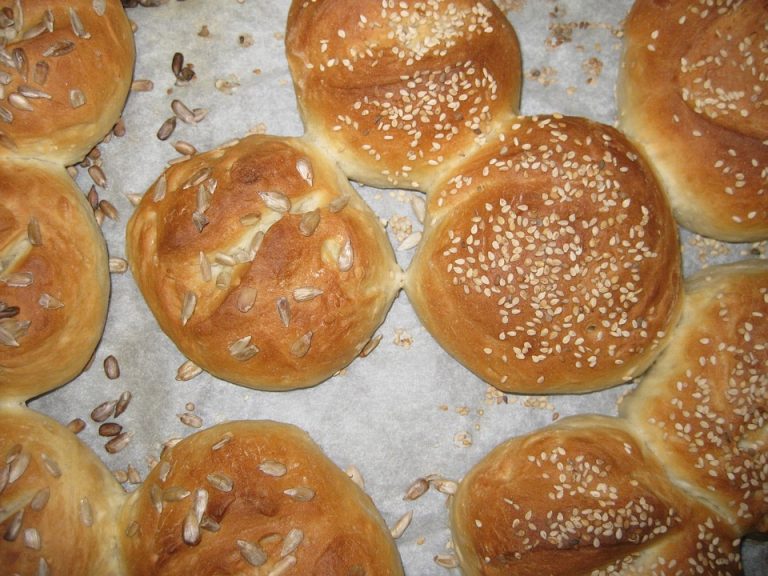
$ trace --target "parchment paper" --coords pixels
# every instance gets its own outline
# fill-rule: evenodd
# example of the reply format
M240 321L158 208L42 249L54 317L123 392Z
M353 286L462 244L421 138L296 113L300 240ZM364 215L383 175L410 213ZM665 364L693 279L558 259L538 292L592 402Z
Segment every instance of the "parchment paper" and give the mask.
M417 478L436 473L456 481L500 441L546 425L561 417L584 412L616 414L616 402L633 384L589 395L536 397L505 395L493 390L447 355L421 326L403 293L398 298L380 331L382 342L370 356L359 359L341 374L312 389L283 393L259 392L220 381L204 373L189 381L176 381L177 368L186 360L156 325L129 273L112 275L112 299L106 331L90 368L73 382L30 403L32 407L64 423L79 417L89 424L79 436L115 471L126 471L130 465L144 477L166 441L195 432L178 417L187 412L201 417L204 428L229 419L274 419L302 426L341 468L358 467L367 489L389 526L412 509L413 522L398 542L407 575L446 574L432 558L450 551L446 495L432 490L414 502L402 499L408 486ZM179 156L171 144L181 138L203 151L253 130L294 137L303 134L284 54L284 26L290 0L170 0L160 7L128 9L128 15L136 23L137 61L135 78L152 80L153 91L131 93L124 115L126 134L99 146L108 184L97 192L119 210L118 221L105 219L103 228L112 257L123 258L125 225L133 209L126 196L144 192L171 160ZM612 125L616 119L614 87L621 42L621 24L631 0L498 0L516 28L523 49L525 78L522 108L525 114L558 112L586 116ZM394 246L420 226L408 202L413 193L357 187L387 225ZM117 398L124 390L132 393L130 408L116 420L134 435L128 447L116 454L108 454L89 413L103 401ZM682 232L686 275L706 264L757 255L765 257L765 245L725 245ZM170 103L177 97L190 108L208 108L208 116L196 126L181 123L165 143L155 137L161 123L172 115ZM188 85L177 85L170 66L174 52L182 53L197 75ZM102 364L109 354L118 358L120 378L107 379ZM77 180L85 192L93 183L82 167ZM400 264L406 268L413 251L399 251Z

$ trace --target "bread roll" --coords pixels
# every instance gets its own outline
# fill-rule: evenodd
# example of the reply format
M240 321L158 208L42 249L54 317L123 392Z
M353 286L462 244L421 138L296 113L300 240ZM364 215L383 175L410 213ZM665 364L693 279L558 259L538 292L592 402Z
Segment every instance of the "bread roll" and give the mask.
M280 390L311 386L325 380L353 360L378 328L400 287L402 275L381 224L339 171L313 146L303 140L254 135L230 147L217 149L168 168L145 196L127 226L127 252L133 274L149 306L164 331L187 357L218 378L260 389Z
M732 575L739 572L738 536L716 514L675 487L666 476L664 468L633 434L624 420L604 416L586 415L569 418L526 436L516 437L498 446L467 473L451 503L451 528L464 576L487 575L573 575L686 574Z
M6 97L0 105L0 155L43 158L64 165L77 163L109 132L120 117L132 80L134 61L134 46L132 29L119 0L70 0L66 2L52 2L48 0L26 0L19 2L5 0L0 3L4 15L0 22L0 36L4 37L5 47L0 52L0 75Z
M768 5L762 0L714 3L704 0L637 0L625 22L625 47L618 85L620 127L636 142L657 171L681 224L697 233L728 241L754 241L768 238L768 99L765 93L767 65Z
M151 575L278 574L327 575L331 574L391 576L403 574L397 550L387 528L370 498L301 430L294 426L270 421L242 421L222 424L192 435L164 453L160 461L125 506L121 519L122 540L129 576Z
M671 474L681 479L687 491L706 500L734 525L744 529L768 530L768 377L768 262L754 260L704 269L688 281L682 319L669 346L632 394L623 401L620 412L632 423L634 431L649 444Z
M97 457L68 430L50 418L10 402L3 402L0 406L0 511L0 570L3 574L74 575L115 576L123 572L117 545L117 514L125 496L119 485Z
M62 166L40 161L0 159L0 188L2 195L0 206L0 396L5 399L23 401L55 388L75 378L85 367L100 340L106 319L110 290L110 283L106 245L89 203Z
M531 393L568 393L592 391L626 381L645 370L664 346L680 311L681 269L677 229L664 196L648 166L617 130L585 119L557 116L520 118L430 191L423 241L407 272L406 291L422 321L441 346L482 379L504 391Z
M337 159L345 173L354 180L381 187L426 189L448 166L459 161L497 129L499 122L518 111L521 86L521 55L515 32L507 19L492 0L450 0L387 2L376 0L293 0L289 14L286 35L287 54L299 107L309 137L325 148Z

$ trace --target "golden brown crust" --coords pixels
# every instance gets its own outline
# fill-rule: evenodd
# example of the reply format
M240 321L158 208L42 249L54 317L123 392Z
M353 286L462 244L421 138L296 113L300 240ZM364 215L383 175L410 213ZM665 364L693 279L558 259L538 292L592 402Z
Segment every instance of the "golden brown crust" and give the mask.
M491 0L474 0L382 3L378 0L293 0L288 18L286 38L287 55L301 112L309 137L328 149L350 178L375 186L426 189L446 166L460 160L495 131L500 121L518 111L521 82L521 54L515 32L504 14Z
M161 573L167 576L193 574L205 575L245 573L265 575L283 564L293 567L285 573L324 576L330 574L392 576L403 574L397 550L386 526L370 498L339 469L303 431L291 425L267 421L230 422L199 432L167 450L140 488L130 498L123 511L121 523L128 575L141 576Z
M73 0L66 2L52 2L48 0L26 0L19 2L2 0L0 8L14 15L0 31L7 40L5 50L0 52L0 73L8 75L8 82L3 81L6 98L0 105L0 155L42 158L65 165L77 163L110 131L119 118L131 85L135 55L132 29L119 0L105 0L102 14L99 3L92 0ZM20 39L25 34L33 37Z
M87 574L97 576L114 576L122 572L117 546L117 513L125 498L122 489L99 459L68 430L50 418L20 406L5 402L0 408L0 519L0 565L4 574Z
M427 222L422 243L407 273L406 291L424 325L449 352L482 379L505 391L534 393L585 392L618 384L642 372L661 350L679 313L682 281L677 229L666 201L650 170L622 135L610 127L574 117L546 116L518 119L501 133L500 139L482 149L429 192Z
M651 445L672 476L684 484L689 492L709 501L734 525L745 529L768 529L768 422L768 321L768 264L764 261L746 261L702 270L688 281L682 318L671 343L634 392L622 402L621 411L633 424L637 433Z
M219 378L257 388L276 390L311 386L333 375L356 357L382 321L400 287L401 273L381 224L343 176L314 147L302 140L253 135L232 146L205 153L168 169L146 195L128 225L127 251L133 274L159 324L188 358Z
M0 388L4 399L23 401L55 388L75 378L84 368L100 340L107 315L110 285L106 244L89 205L63 167L43 162L5 159L0 162L0 321Z
M738 549L732 545L736 536L716 515L675 488L656 459L635 438L624 420L594 415L567 418L557 424L501 444L478 463L462 481L451 505L451 528L464 575L563 575L575 576L595 574L618 575L658 573L645 571L648 566L662 564L671 570L678 561L680 570L660 573L693 574L714 564L699 549L715 549L718 567L707 574L734 574L739 564ZM708 541L705 534L716 534L724 542Z
M768 25L768 5L762 0L729 1L715 6L704 0L637 0L629 14L625 29L625 47L618 86L621 128L637 143L657 171L681 224L698 233L729 241L748 241L768 238L768 101L764 92L767 57Z

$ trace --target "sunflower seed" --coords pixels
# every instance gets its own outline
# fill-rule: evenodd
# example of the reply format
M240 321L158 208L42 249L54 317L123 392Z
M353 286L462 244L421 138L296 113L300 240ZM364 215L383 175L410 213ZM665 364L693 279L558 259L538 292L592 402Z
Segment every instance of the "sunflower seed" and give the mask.
M303 540L305 534L299 529L293 528L288 533L284 539L280 554L281 558L285 557L296 551L296 550Z
M75 418L66 425L68 429L75 434L80 433L84 429L86 425L85 421L79 418Z
M50 9L46 9L43 15L43 23L49 33L54 31L55 20L53 11Z
M200 523L200 528L210 532L214 533L219 531L221 527L219 523L214 520L209 516L205 515L202 519Z
M37 62L33 71L32 79L37 85L43 86L46 84L49 72L49 66L47 62L43 60Z
M106 0L93 0L92 5L94 12L99 16L103 16L106 11Z
M44 33L49 31L47 26L46 26L45 22L41 22L26 30L22 36L22 40L28 40L36 38L40 36Z
M141 477L138 471L133 466L129 464L127 471L127 480L130 484L137 485L141 483L142 481Z
M288 496L292 499L296 501L302 502L306 502L310 501L314 498L315 494L314 490L307 487L298 487L284 490L283 493Z
M48 502L50 497L50 487L45 487L38 490L35 494L30 502L30 508L35 511L39 511L44 509Z
M455 494L458 488L458 484L454 481L446 479L441 477L435 476L430 476L428 479L429 483L433 486L440 492L447 495L451 495Z
M188 381L192 379L202 373L202 369L193 362L188 360L179 366L175 379L178 381Z
M0 70L0 85L6 86L10 84L12 81L12 76L7 72Z
M49 475L55 478L61 477L62 473L61 469L57 461L56 461L44 453L40 454L44 467Z
M107 185L107 179L105 174L102 168L98 165L94 165L88 168L88 173L91 178L96 185L104 189Z
M200 540L200 523L195 514L194 508L190 508L184 520L182 532L183 540L186 544L193 546L198 544Z
M24 509L21 509L13 516L11 521L8 525L3 536L6 541L12 542L16 540L21 530L22 526L24 513Z
M158 514L162 513L164 505L163 504L163 499L162 497L163 493L160 487L153 483L150 487L150 499L152 503Z
M4 281L8 287L19 288L29 287L33 284L34 280L33 274L30 272L19 272L17 273L13 273L7 276Z
M129 391L125 391L121 393L115 406L114 415L115 418L119 417L126 410L132 399L132 393Z
M174 114L182 121L188 124L196 124L195 113L187 107L183 102L177 99L174 99L171 104L171 108Z
M14 48L11 54L13 67L18 71L22 78L26 81L28 77L28 60L25 52L23 48Z
M4 122L9 124L13 122L13 115L12 111L7 108L3 106L0 106L0 119Z
M369 355L377 348L381 341L383 336L382 334L378 334L370 339L363 347L359 354L361 358L367 357Z
M31 459L29 454L25 452L22 452L11 461L9 470L7 483L8 485L12 484L24 474L28 467Z
M185 141L179 140L173 144L176 151L185 156L192 156L197 154L197 149L190 143Z
M193 114L193 122L196 124L202 121L206 117L208 113L208 109L200 108L196 108L192 110Z
M70 23L73 31L78 38L88 39L92 36L87 32L75 8L69 7L69 13Z
M186 189L197 186L201 184L211 176L212 172L212 168L209 166L203 166L190 176L190 178L182 185L182 189Z
M182 326L186 326L189 320L194 313L197 302L197 295L193 292L190 291L185 294L182 307L181 314L181 320Z
M52 99L52 96L46 92L26 85L22 85L17 88L17 92L26 98L31 99Z
M198 233L202 233L204 229L210 222L209 218L202 212L195 210L192 215L192 220Z
M0 344L11 347L19 347L20 345L16 338L17 337L4 326L0 323Z
M354 260L354 254L351 242L347 240L342 247L340 251L337 259L337 263L340 271L344 272L349 271L352 267Z
M163 484L166 481L171 470L171 465L168 461L162 460L158 465L158 477Z
M251 238L248 249L247 253L248 261L253 261L261 247L265 236L264 232L259 231Z
M309 301L323 294L323 290L318 288L310 287L300 287L293 290L293 296L294 300L298 302L302 302Z
M43 308L47 310L53 310L62 308L64 305L61 301L47 293L42 293L38 300L38 304Z
M137 79L132 82L131 87L132 92L148 92L153 90L154 84L152 80L148 79Z
M237 260L232 256L228 254L222 253L217 253L214 258L214 263L224 266L232 267L237 264Z
M125 273L128 269L128 263L125 259L117 257L109 257L109 267L110 273L121 274Z
M223 435L221 439L211 446L211 451L217 451L224 447L232 441L233 437L232 433L227 432Z
M237 540L237 545L239 549L241 557L249 564L252 566L257 567L264 565L267 560L267 555L259 544L250 542L245 540Z
M124 449L130 442L130 441L134 433L128 432L122 432L110 440L105 444L105 449L108 453L113 454L117 453Z
M251 359L260 351L258 347L251 343L251 335L239 339L229 345L229 353L235 359L243 362Z
M397 249L399 251L406 251L415 248L420 242L422 238L422 233L419 231L410 234L400 243Z
M69 92L69 101L72 108L75 109L79 108L86 104L87 100L85 94L79 89L71 89Z
M290 211L291 205L290 199L284 193L273 191L258 192L260 196L268 208L279 213L286 213Z
M40 535L37 529L33 528L28 528L24 530L24 534L23 539L25 547L34 550L40 550L41 546L41 540Z
M404 497L404 500L414 500L420 497L428 491L430 485L428 481L424 478L417 478L408 488Z
M311 346L311 342L313 335L313 331L309 331L291 345L290 352L294 357L300 358L305 357L308 352Z
M119 378L120 374L120 369L118 361L113 355L108 355L104 360L103 365L105 373L107 377L112 380Z
M290 311L290 305L288 299L284 297L281 297L276 300L276 305L279 316L282 323L285 327L289 326L291 314Z
M267 574L267 576L283 576L295 565L297 561L295 557L291 555L287 555L274 564L271 569Z
M176 122L177 120L175 116L171 116L164 121L161 126L158 130L157 134L157 138L162 141L167 140L173 133L176 127Z
M191 491L179 486L174 486L163 490L162 496L163 502L177 502L182 500L186 498L191 495Z
M135 521L131 521L131 522L127 527L125 531L125 535L130 538L135 537L139 532L140 527L139 523Z
M233 480L229 477L223 474L219 473L214 473L207 475L207 480L213 487L222 492L231 492L233 488L234 484Z
M158 202L164 199L167 191L167 179L165 174L162 174L155 184L153 192L153 201Z
M121 433L123 427L119 424L114 422L107 422L100 425L98 431L99 435L103 437L112 437L116 436Z
M306 182L310 187L313 185L313 178L314 180L313 169L311 163L309 159L305 157L300 157L296 162L296 169L299 174Z
M184 58L183 54L179 52L175 52L172 58L171 69L175 77L179 79L184 63Z
M14 92L8 95L8 103L15 108L19 110L28 111L33 111L34 109L29 101L26 97L22 95L17 92Z
M117 402L113 400L109 400L101 403L91 412L91 419L99 423L105 421L113 415L115 407Z
M257 292L256 288L249 286L245 286L238 292L236 304L237 309L242 313L246 313L253 308L257 296Z
M194 501L192 509L199 524L205 514L207 507L209 499L209 494L207 490L203 488L198 488L195 492Z
M459 567L459 563L457 557L452 554L438 554L434 556L434 562L438 565L444 568L455 568Z
M259 466L260 471L269 476L274 477L282 477L287 473L287 469L285 465L279 462L269 460L262 462Z
M47 57L59 57L67 54L73 51L75 47L74 42L67 40L60 40L62 41L57 41L52 44L42 52L42 56Z
M30 243L34 246L38 247L43 244L42 236L39 222L36 217L31 217L28 223L27 228L27 237Z
M345 472L356 485L360 488L364 490L365 488L365 483L362 474L356 466L352 465L347 468Z
M425 220L426 214L426 204L425 200L422 196L418 196L414 194L410 198L410 204L413 212L417 219L419 223L423 224Z
M409 511L401 517L391 529L390 533L393 539L399 539L403 535L405 531L411 523L413 516L413 511Z
M298 227L300 234L307 237L312 236L320 221L320 214L319 210L313 210L303 214Z
M87 527L91 527L94 521L92 508L89 501L87 497L83 497L79 503L79 517L82 524Z
M0 468L0 495L4 491L8 484L8 480L10 472L10 465L6 464Z
M223 290L227 290L231 283L231 279L232 275L230 269L225 269L218 274L216 278L215 284L217 288Z
M201 428L203 424L202 418L198 415L186 412L178 416L180 420L184 425L194 428Z
M349 203L350 199L350 195L342 195L332 200L329 204L329 211L332 213L337 213L344 209Z
M212 270L211 265L206 256L204 252L200 251L198 256L200 267L201 277L204 282L209 282L212 278Z

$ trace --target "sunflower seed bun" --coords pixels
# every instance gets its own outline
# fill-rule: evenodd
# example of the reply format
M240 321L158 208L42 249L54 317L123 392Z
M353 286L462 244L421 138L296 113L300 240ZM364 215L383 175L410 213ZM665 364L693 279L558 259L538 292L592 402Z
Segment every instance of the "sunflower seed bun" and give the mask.
M117 515L125 497L122 489L96 455L63 426L48 417L9 402L0 403L0 451L2 466L0 470L0 532L3 536L0 546L0 564L3 574L74 575L113 576L122 572L117 546Z
M667 203L653 174L631 144L615 129L585 119L557 116L521 118L508 126L492 144L488 144L428 193L428 214L423 240L407 272L406 291L424 325L447 351L485 381L505 391L531 393L575 393L596 390L624 382L645 370L665 345L681 308L681 267L677 230Z
M109 132L120 117L132 80L134 61L134 42L131 27L119 0L73 0L66 2L52 2L48 0L25 0L21 2L2 0L0 4L0 34L5 40L4 49L0 50L0 69L5 99L0 105L0 155L42 158L64 165L77 163Z
M521 86L521 57L517 37L508 19L491 0L474 0L382 3L378 0L325 0L314 2L294 0L289 13L286 34L286 49L299 107L309 137L330 152L350 178L375 186L424 189L452 163L459 161L494 132L500 121L518 112Z
M0 205L0 395L6 400L24 401L64 384L79 375L91 357L101 337L106 320L110 291L110 283L106 245L89 203L62 166L40 161L2 159L0 163L0 187L3 201Z
M739 573L738 533L713 511L672 484L658 460L632 434L631 427L622 419L593 415L575 416L527 435L509 440L495 448L464 477L451 504L451 528L464 575L536 575L540 574L578 576L599 573L622 575L657 574L661 573L727 575Z
M270 421L224 423L192 435L164 453L141 487L132 495L123 510L121 522L122 543L130 576L240 573L324 575L335 574L403 575L399 556L388 529L370 498L322 452L306 433L294 426Z
M337 169L305 140L253 135L232 146L216 149L169 168L146 194L127 226L127 252L133 274L160 326L190 360L217 377L254 388L280 390L311 386L323 381L354 360L385 316L400 287L402 274L380 222Z
M753 260L704 269L688 280L682 319L669 346L632 394L622 401L621 414L631 422L633 429L654 451L670 472L684 481L688 491L709 502L732 524L745 530L768 530L768 403L768 322L768 262Z
M694 232L727 241L754 241L768 238L768 101L765 93L766 47L768 40L768 7L763 0L717 3L700 0L637 0L627 19L625 29L625 50L617 89L620 112L619 125L637 144L657 171L680 223Z

